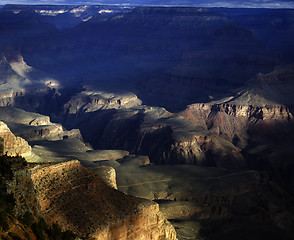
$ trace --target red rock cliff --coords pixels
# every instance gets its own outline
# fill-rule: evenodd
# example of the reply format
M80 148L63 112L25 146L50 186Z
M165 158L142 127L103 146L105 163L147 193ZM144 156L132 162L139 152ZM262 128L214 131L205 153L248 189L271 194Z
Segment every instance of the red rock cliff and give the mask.
M154 240L170 240L177 239L175 231L168 221L164 219L157 204L151 201L128 196L107 186L91 171L84 167L77 160L45 167L37 167L31 170L32 177L40 204L46 220L49 224L56 222L61 225L64 230L69 229L80 237L88 239L111 240L119 239Z

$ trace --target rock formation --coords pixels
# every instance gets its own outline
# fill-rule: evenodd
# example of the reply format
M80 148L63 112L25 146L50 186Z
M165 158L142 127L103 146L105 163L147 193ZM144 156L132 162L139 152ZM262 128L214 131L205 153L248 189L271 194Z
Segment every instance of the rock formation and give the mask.
M103 181L105 183L110 187L116 189L117 189L116 177L116 173L114 168L109 166L100 166L95 168L95 172Z
M43 214L40 207L39 202L37 198L33 182L32 183L31 175L30 171L27 168L19 170L13 172L13 177L11 181L7 182L7 192L8 194L12 193L15 199L15 207L14 212L15 216L19 218L23 217L26 213L27 212L31 213L34 219L37 220L44 216L43 215Z
M15 135L23 138L28 141L47 140L60 140L64 138L77 138L82 139L82 138L78 129L73 129L70 131L65 130L61 124L53 123L50 121L50 117L35 113L26 111L16 108L7 106L9 107L0 107L0 120L4 121Z
M85 112L83 113L98 111L96 110L110 109L131 108L140 105L142 103L135 94L129 93L121 93L117 94L100 91L87 90L79 93L71 98L70 102L65 105L64 108L68 114L75 114L79 112ZM86 88L90 88L87 85Z
M31 148L22 138L31 142L33 154L27 159L32 162L53 163L78 159L84 166L91 167L111 189L106 186L94 175L75 162L58 165L43 165L32 170L41 205L49 222L63 222L64 229L71 229L81 236L106 239L119 238L139 238L139 234L154 234L149 239L163 238L172 239L173 233L158 212L158 206L151 202L128 197L115 191L116 187L128 194L160 201L167 217L175 218L178 213L184 212L174 223L180 225L182 220L207 220L209 226L215 219L218 227L229 227L216 233L224 235L236 222L265 223L268 229L288 229L293 215L291 199L294 195L293 134L294 130L293 109L294 104L293 93L293 65L284 65L293 62L293 11L285 9L272 10L262 9L216 9L177 7L149 7L125 8L102 6L17 6L10 5L0 9L1 42L0 57L0 107L0 136L4 141L4 151L11 155L29 155ZM30 184L25 173L19 173L12 182L11 189L20 194L17 203L26 204L22 197L28 197L16 186L16 181L23 181L25 186ZM203 222L195 224L197 236L199 227ZM43 114L29 113L22 110L38 112ZM93 210L93 206L105 206ZM97 223L101 223L101 229L97 229ZM126 206L121 211L117 206ZM189 175L188 179L183 179L183 175ZM223 237L229 240L237 237ZM230 172L221 168L235 170ZM18 212L25 211L19 207ZM81 134L87 143L83 142Z
M168 240L176 239L176 235L173 228L163 217L159 210L158 204L150 201L128 196L108 187L91 171L82 166L77 160L50 166L40 166L31 170L32 174L32 178L43 213L46 220L49 224L56 222L60 224L63 229L69 229L81 237L89 239L153 239L170 239Z
M118 105L108 104L101 107L98 103L99 109L95 105L91 108L80 98L73 97L64 107L64 124L69 127L79 128L87 141L91 143L94 148L124 149L136 154L148 155L153 163L192 163L200 165L230 168L247 168L247 163L242 152L253 138L251 133L255 132L262 139L264 128L270 129L278 136L282 124L291 124L293 118L291 106L282 104L286 92L282 94L278 89L283 88L285 81L289 86L288 93L291 89L291 76L293 76L292 67L287 67L276 70L271 74L257 76L257 80L253 79L248 83L249 87L233 96L216 102L189 105L187 109L177 114L173 114L162 108L141 105L122 108ZM273 104L269 94L274 92L275 88L278 94L272 94L277 100L280 95L281 104ZM259 88L260 81L266 82L263 89ZM75 110L69 115L73 105ZM272 79L266 81L261 79Z
M195 135L199 135L194 128L194 124L181 117L174 116L169 112L162 108L144 106L144 105L122 109L114 109L112 105L101 111L92 111L84 112L82 107L75 115L65 114L64 124L69 128L78 126L83 136L85 136L85 141L90 142L94 148L107 149L124 149L136 154L148 155L152 162L161 163L196 163L201 164L204 158L200 148L195 139ZM65 106L65 112L68 112L68 107L74 99L72 99ZM84 106L82 103L80 106Z
M11 105L49 114L70 129L79 128L86 139L94 148L123 149L132 153L149 155L152 162L161 163L194 163L202 165L237 168L247 167L242 152L248 144L248 130L256 119L291 118L291 109L285 97L291 85L291 66L286 69L276 69L273 73L255 75L259 72L269 72L276 63L275 54L269 51L264 44L257 40L255 34L226 18L227 11L199 8L185 8L139 7L101 21L94 18L75 28L58 34L39 20L40 7L35 7L38 13L31 14L22 6L7 6L0 14L12 17L15 11L22 11L14 18L33 20L35 28L31 31L38 35L20 49L15 46L4 50L1 56L2 106ZM176 104L183 106L197 100L207 101L223 96L237 87L242 87L241 92L229 99L210 103L197 113L181 113L176 116L167 111L141 106L141 97L144 102L178 108ZM28 131L19 135L31 140L50 139L50 133L56 132L54 140L60 139L61 125L52 125ZM200 119L192 124L178 116L201 114ZM39 41L40 27L53 34L48 39ZM270 99L265 106L252 107L254 103ZM244 83L251 77L256 83L244 87ZM73 10L81 13L88 12L88 7L83 7ZM118 27L122 29L117 38L112 38ZM95 48L87 49L85 42L95 44ZM64 86L72 86L71 92L65 92ZM271 84L275 78L279 79L280 84ZM235 107L238 114L241 118L234 118ZM55 6L51 13L59 14ZM282 96L284 101L274 105ZM70 33L77 37L73 42ZM46 6L43 13L50 13ZM287 14L286 21L293 21ZM263 90L259 87L261 83L265 86ZM16 24L21 30L21 22ZM34 130L39 137L34 138ZM14 32L20 35L17 27ZM135 29L131 34L128 29ZM283 54L280 59L287 59ZM126 90L123 94L118 89ZM82 31L84 39L80 38ZM278 16L283 12L277 11ZM207 163L208 155L211 160ZM21 129L21 125L14 128Z
M21 137L17 137L12 133L8 127L4 122L0 121L0 137L3 138L4 142L4 153L5 153L9 156L29 156L31 153L31 148L27 142L22 138Z
M288 232L294 224L293 211L293 207L287 208L292 204L293 200L288 194L275 183L270 180L268 174L255 171L236 171L213 168L206 168L188 165L163 166L149 165L141 167L133 163L133 158L129 163L127 157L123 160L118 160L119 164L113 165L117 173L117 184L119 190L130 195L158 201L161 210L167 219L168 218L176 228L179 237L188 236L192 239L196 239L200 236L199 229L205 229L205 221L208 225L219 219L220 226L227 227L225 223L226 221L230 222L228 229L233 226L237 227L238 224L253 222L256 224L264 224L267 226L266 230L261 230L261 236L267 235L267 228L271 228L278 233L281 229ZM223 230L217 230L219 234Z

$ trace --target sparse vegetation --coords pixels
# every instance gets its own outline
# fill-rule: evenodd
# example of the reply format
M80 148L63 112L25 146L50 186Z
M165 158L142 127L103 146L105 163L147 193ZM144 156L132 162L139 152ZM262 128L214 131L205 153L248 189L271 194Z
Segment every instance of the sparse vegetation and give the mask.
M0 228L4 229L3 230L3 231L7 231L9 227L8 222L8 217L6 212L5 211L1 211L0 214Z
M27 163L24 158L20 157L10 157L6 155L0 156L0 238L10 240L19 240L23 239L19 234L12 231L10 231L10 226L18 222L16 218L13 214L13 210L15 206L15 200L12 194L7 194L7 181L12 180L13 176L13 171L22 169L26 167ZM31 212L27 211L23 216L19 217L19 221L24 225L31 228L38 240L70 240L75 239L75 235L72 232L68 231L63 232L58 224L53 224L50 228L46 222L43 218L36 222ZM25 239L30 239L30 234L27 232L23 232ZM1 232L6 234L2 237Z
M75 239L75 235L72 232L68 231L63 232L58 224L54 223L51 227L48 232L50 237L55 240L70 240Z
M0 156L3 156L4 152L4 139L0 137Z
M15 205L15 201L12 194L7 194L7 192L6 181L11 179L13 175L12 170L12 165L14 165L13 159L14 160L15 160L16 165L22 165L22 159L15 158L11 158L5 155L4 156L0 156L0 227L3 231L7 231L9 227L8 221L10 216L11 216Z
M31 212L27 211L26 212L22 217L21 219L20 217L20 222L29 227L31 227L34 222L34 218Z
M76 237L72 232L68 231L63 232L60 227L57 223L54 223L50 228L46 223L46 222L43 218L36 222L32 225L32 229L36 236L38 240L45 240L49 239L56 240L74 240Z
M10 239L17 240L22 240L22 238L16 234L12 232L11 232L7 235L10 235L8 236L12 238Z
M44 239L45 240L47 235L48 229L48 227L44 219L42 218L37 222L36 222L32 225L32 229L37 238L37 239L42 240Z
M27 166L27 163L24 158L23 158L19 156L15 157L10 157L6 155L2 155L4 156L0 156L0 170L1 182L8 180L11 180L13 176L13 171L19 170L22 169Z

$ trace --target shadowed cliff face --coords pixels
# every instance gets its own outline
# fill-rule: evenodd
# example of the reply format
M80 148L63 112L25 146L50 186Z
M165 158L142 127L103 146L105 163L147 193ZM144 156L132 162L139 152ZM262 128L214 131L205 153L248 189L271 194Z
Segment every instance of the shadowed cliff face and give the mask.
M162 106L172 111L183 110L187 104L198 102L206 102L226 96L228 92L243 85L249 79L259 72L270 72L276 64L292 61L291 52L293 48L291 41L293 20L292 15L292 10L283 10L245 11L238 10L232 15L232 11L225 9L147 7L124 10L113 9L111 14L106 17L100 16L106 10L99 6L69 9L62 7L52 6L52 19L61 18L65 14L80 14L80 18L88 14L93 17L75 27L65 30L57 30L43 19L45 13L49 14L47 5L42 11L41 6L24 7L20 6L8 6L1 10L0 16L3 26L3 51L8 60L14 59L16 54L23 55L26 63L36 69L41 70L49 76L67 86L79 88L83 84L87 84L98 90L119 91L124 90L134 92L145 104ZM12 27L6 28L8 22ZM57 11L65 11L59 15ZM271 19L271 23L267 23L267 19ZM256 21L258 26L254 28Z
M164 201L161 206L182 232L186 224L192 228L195 239L200 234L212 239L217 235L224 238L245 225L253 232L256 228L248 223L260 223L266 220L265 227L273 227L273 236L281 230L285 237L288 227L293 223L291 204L293 193L293 89L293 25L292 10L248 10L150 7L120 10L107 16L100 14L94 15L93 11L106 10L99 8L77 8L67 9L64 18L55 11L62 11L56 6L40 10L42 6L29 8L9 6L0 11L0 31L2 38L0 50L0 100L3 137L31 149L24 140L14 136L6 127L6 123L13 133L30 141L33 153L30 162L60 162L77 159L94 170L112 186L132 195ZM49 210L49 219L65 220L70 227L79 231L79 218L70 219L72 213L65 206L71 206L71 199L79 214L84 214L75 199L76 194L86 193L80 199L91 200L84 210L94 217L119 227L105 228L103 234L125 234L133 217L137 219L141 229L146 230L142 217L124 211L125 219L121 221L117 206L108 206L110 210L119 221L114 223L107 212L100 218L99 214L91 209L92 204L107 202L107 198L91 199L107 188L79 165L70 169L67 176L54 172L55 168L43 167L51 173L36 177L44 208ZM157 213L157 206L152 204L146 214L151 217L154 224L165 224ZM96 236L92 220L83 224L83 234ZM52 189L43 196L42 188L49 189L46 178L56 182L56 189ZM44 116L15 109L7 106L12 106L49 115L54 123ZM66 177L76 179L78 188L71 189ZM57 175L64 181L62 185L50 177ZM218 168L234 169L233 176ZM78 130L66 131L64 127L68 129L78 128L87 144L83 142ZM58 207L54 209L47 206L49 202ZM177 166L187 163L199 166ZM54 211L59 208L63 211L61 215ZM77 171L81 174L81 178L75 178ZM49 13L57 16L43 17ZM49 22L63 29L58 30ZM89 13L92 19L84 19ZM184 175L192 176L188 179L183 179ZM183 214L177 220L176 213ZM149 155L138 157L131 154ZM219 225L228 230L224 232ZM198 229L201 224L203 233Z
M240 171L236 172L223 170L214 168L204 168L192 166L177 165L173 166L146 166L139 168L132 165L123 165L128 161L125 157L125 162L121 161L115 168L117 172L118 184L118 189L129 194L151 199L157 199L164 214L178 228L178 236L181 240L188 236L192 239L202 236L206 239L212 235L221 235L225 232L229 233L233 229L239 228L239 224L244 226L240 230L244 235L253 222L259 226L261 223L265 225L264 229L260 228L258 234L246 233L252 237L259 235L263 239L270 229L275 236L279 233L279 229L284 223L284 229L281 233L286 229L290 230L292 223L291 210L286 207L291 205L291 202L285 203L292 198L283 199L280 194L284 195L277 185L266 185L274 183L269 182L266 175L257 176L257 172ZM215 224L218 224L220 228L216 228ZM273 205L279 206L277 209ZM283 203L287 204L282 207Z
M252 22L271 16L275 19L283 19L284 23L265 25L269 35L273 36L275 30L283 25L283 33L291 35L292 10L260 11L253 11L247 25L240 25L236 17L244 17L248 12L239 10L232 15L229 10L196 8L168 8L158 7L136 8L128 12L120 12L101 21L95 17L73 28L61 31L48 30L40 19L41 12L19 7L13 10L11 6L1 11L3 21L13 22L16 28L11 30L19 34L24 30L21 24L32 24L30 30L37 35L24 34L25 44L10 43L15 47L4 48L2 61L3 93L1 105L12 105L49 114L57 121L62 122L68 128L79 128L85 140L97 148L123 149L135 153L150 155L151 162L162 163L192 163L200 165L230 168L247 168L249 163L244 157L252 146L261 144L263 138L268 138L264 129L271 129L276 137L282 128L292 121L291 98L284 96L291 96L293 69L291 65L283 69L278 69L269 74L258 73L270 71L275 64L290 61L290 57L279 50L285 47L279 41L271 40L281 47L276 49L255 34L263 34L259 25L252 33ZM171 107L175 110L189 102L217 100L204 105L191 105L182 113L174 114L161 108L151 108L142 104L140 97L144 102ZM42 28L49 35L45 40L43 34L38 30ZM70 84L76 90L63 90ZM266 148L271 149L274 145L267 141ZM122 93L121 89L132 91ZM217 101L222 96L227 97ZM80 9L75 11L86 12ZM232 90L239 87L238 91Z
M244 82L259 72L269 72L276 63L287 60L286 55L277 55L276 48L271 48L255 37L250 30L240 26L220 13L215 13L214 10L199 8L136 8L130 12L122 12L101 21L95 17L71 29L46 34L46 38L38 33L34 38L24 35L26 42L20 49L27 64L50 74L65 84L91 84L94 88L102 90L125 90L134 92L144 103L149 104L163 106L173 111L185 108L187 104L198 102L209 101L211 97L216 98L223 96L229 90L242 86ZM269 34L275 34L272 30ZM289 30L284 33L289 34Z

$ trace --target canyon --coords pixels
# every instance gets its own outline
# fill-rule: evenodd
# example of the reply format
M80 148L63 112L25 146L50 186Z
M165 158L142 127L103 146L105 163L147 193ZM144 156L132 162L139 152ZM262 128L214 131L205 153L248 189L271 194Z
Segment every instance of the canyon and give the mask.
M293 9L236 9L173 7L65 6L40 6L6 5L0 11L1 40L0 57L0 136L4 142L4 152L9 156L24 156L29 165L27 170L17 173L10 187L17 202L16 212L21 215L27 210L37 219L42 216L50 226L57 222L63 231L70 230L79 237L87 239L249 239L289 239L293 238L294 212L293 208L294 196L293 134L294 130L293 109L294 75L293 56ZM35 208L26 205L23 199L31 199ZM24 186L17 186L17 182L23 182ZM30 189L28 194L20 189Z
M13 211L13 215L19 219L27 219L25 215L30 214L32 221L37 221L44 218L49 226L58 223L61 227L62 231L70 231L80 237L87 239L177 239L175 230L159 210L159 205L155 202L134 197L128 196L116 190L116 182L114 169L110 169L106 167L97 167L98 174L82 166L79 160L68 161L61 163L48 163L44 165L40 165L40 158L36 165L20 168L12 168L12 178L6 180L7 188L7 194L11 194L15 200L15 205ZM10 217L11 222L7 232L1 226L0 237L7 237L17 233L17 236L24 234L24 226L17 222L13 225L14 219ZM14 139L3 136L4 150L6 150L8 140L17 145L17 138L10 132ZM101 154L102 159L111 155L116 154L105 152ZM118 153L115 156L119 157L129 153ZM5 179L5 175L1 173L1 180ZM28 235L34 238L36 236L31 233ZM27 156L26 159L30 161L31 157ZM5 163L1 158L1 164ZM74 147L72 143L70 147ZM80 212L76 212L78 208ZM29 229L25 233L28 234ZM27 239L26 234L24 238Z

